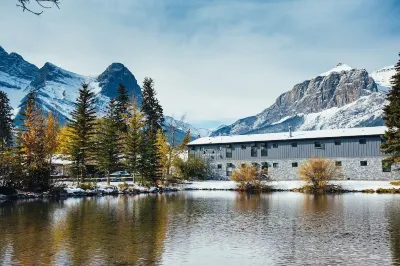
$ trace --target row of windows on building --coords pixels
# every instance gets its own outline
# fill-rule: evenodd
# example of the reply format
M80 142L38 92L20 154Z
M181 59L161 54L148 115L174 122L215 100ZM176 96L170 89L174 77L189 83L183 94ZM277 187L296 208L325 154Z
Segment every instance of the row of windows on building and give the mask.
M382 161L382 172L391 172L391 163L386 161ZM267 169L271 166L267 162L263 162L259 165L258 163L252 163L252 165L256 167L258 169L259 169L261 165L261 169ZM231 163L227 163L226 168L226 175L231 177L233 169L234 165ZM360 161L360 166L368 166L368 161ZM293 168L297 168L299 166L298 162L292 162L291 164ZM271 168L279 168L279 163L273 163ZM342 166L342 161L335 161L335 165L338 166ZM222 164L218 164L216 169L222 169ZM242 166L244 165L243 163Z
M260 144L261 152L261 157L265 157L268 156L268 147L266 143L262 143ZM250 151L251 153L251 157L258 157L258 151L257 153L258 148L257 144L253 144ZM229 144L226 147L226 152L225 154L226 158L232 158L232 146L233 145ZM320 142L321 141L318 141L314 142L314 148L317 149L324 149L324 143ZM359 144L363 145L367 143L367 139L359 139ZM335 140L333 144L337 146L342 144L342 140ZM298 146L297 142L292 142L290 146L295 148ZM279 147L278 143L273 143L271 148L277 148ZM207 149L205 151L203 147L200 147L200 151L203 151L203 154L206 154ZM247 149L247 145L243 144L242 143L241 148L242 149ZM211 159L215 159L214 155L212 155L211 154ZM216 152L213 149L211 152L213 154ZM194 152L195 147L192 147L192 151ZM219 147L219 150L222 150L222 147ZM219 156L222 158L222 155Z

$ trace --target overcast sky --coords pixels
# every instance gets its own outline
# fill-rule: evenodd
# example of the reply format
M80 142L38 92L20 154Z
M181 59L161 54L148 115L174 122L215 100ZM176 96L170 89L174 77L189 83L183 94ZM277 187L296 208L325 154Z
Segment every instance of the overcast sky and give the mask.
M17 0L0 0L0 45L9 52L17 52L27 60L40 67L47 61L73 72L88 75L98 75L113 62L120 62L127 66L141 84L144 77L149 76L154 79L158 96L166 114L178 117L186 112L187 121L195 125L212 128L222 124L229 124L240 118L257 114L273 103L280 94L291 89L295 84L330 69L339 62L370 71L396 63L400 49L400 0L394 0L187 0L61 0L61 9L47 10L39 17L21 11L16 5ZM32 10L37 7L31 3Z

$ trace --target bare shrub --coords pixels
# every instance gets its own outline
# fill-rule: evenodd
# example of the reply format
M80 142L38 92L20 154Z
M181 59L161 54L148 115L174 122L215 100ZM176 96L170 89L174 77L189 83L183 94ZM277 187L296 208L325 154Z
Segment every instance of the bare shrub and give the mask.
M232 176L232 180L238 183L238 189L243 191L247 190L262 190L263 188L262 183L261 185L261 180L268 176L268 170L266 169L258 170L255 166L248 164L242 164L233 172Z
M334 161L329 160L321 158L313 158L304 162L299 168L298 172L300 179L308 183L308 189L315 191L324 191L327 189L330 180L338 179L343 177L342 170L340 166L336 166Z

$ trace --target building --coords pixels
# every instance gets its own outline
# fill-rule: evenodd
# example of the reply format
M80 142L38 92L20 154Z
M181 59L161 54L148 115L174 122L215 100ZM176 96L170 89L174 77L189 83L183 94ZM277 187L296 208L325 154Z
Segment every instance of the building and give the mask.
M325 158L333 160L337 165L342 167L345 179L372 180L383 180L394 179L396 174L392 170L392 166L382 160L386 157L380 150L380 146L383 140L381 136L385 133L385 127L370 127L366 128L356 128L325 130L288 132L282 133L276 133L245 135L200 138L188 143L189 154L209 160L217 175L228 179L237 166L244 163L250 163L259 168L267 168L272 179L281 180L293 180L299 178L297 174L298 168L305 160L315 157Z

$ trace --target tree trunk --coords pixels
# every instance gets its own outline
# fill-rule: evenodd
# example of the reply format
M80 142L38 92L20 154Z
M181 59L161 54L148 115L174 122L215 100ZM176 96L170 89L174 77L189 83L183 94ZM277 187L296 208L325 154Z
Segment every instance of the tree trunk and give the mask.
M107 184L109 187L110 183L110 171L107 171Z

